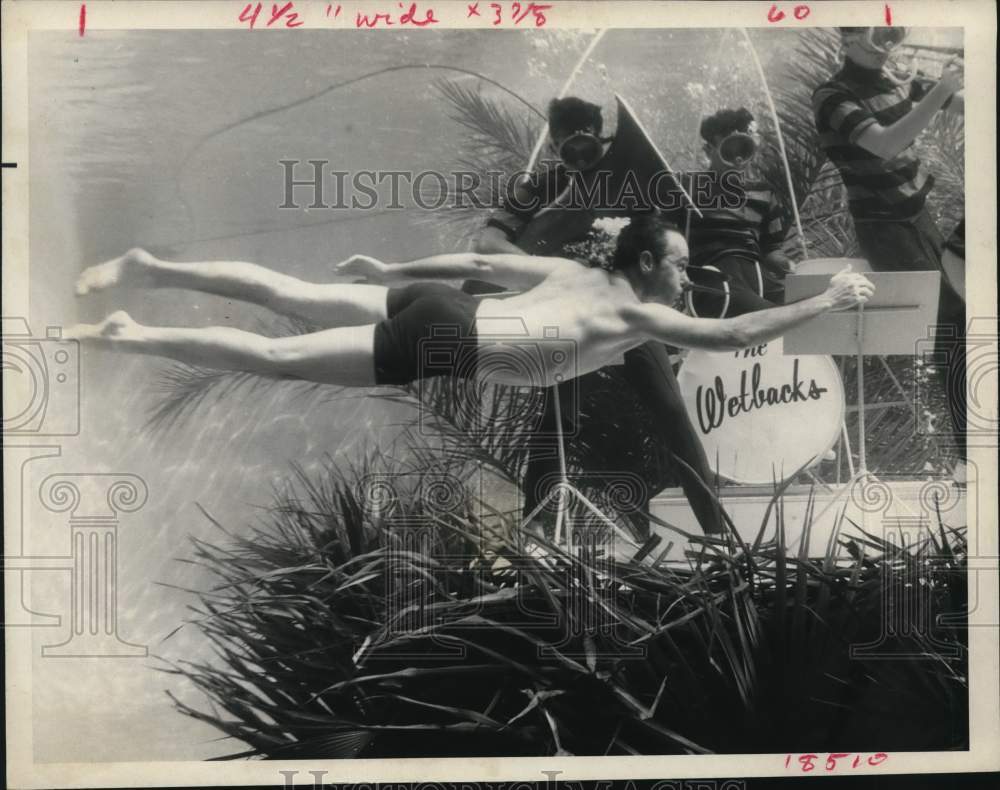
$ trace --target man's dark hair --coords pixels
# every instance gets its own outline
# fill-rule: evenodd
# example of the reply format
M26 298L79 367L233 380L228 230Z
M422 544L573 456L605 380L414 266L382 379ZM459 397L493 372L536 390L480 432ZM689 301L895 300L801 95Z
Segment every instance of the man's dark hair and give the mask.
M735 131L746 132L755 118L748 109L742 107L736 110L730 109L723 109L703 119L700 126L700 134L705 141L710 143L717 139L728 135Z
M555 138L567 136L579 130L586 129L592 129L595 135L600 135L603 127L602 110L599 106L576 97L566 97L552 100L548 107L548 122L550 135Z
M838 27L837 29L841 37L845 37L851 35L864 33L868 28L866 27Z
M628 224L619 233L612 261L612 270L617 271L626 271L638 265L640 254L648 249L658 261L667 253L666 231L681 233L679 226L658 212L647 212L633 216Z

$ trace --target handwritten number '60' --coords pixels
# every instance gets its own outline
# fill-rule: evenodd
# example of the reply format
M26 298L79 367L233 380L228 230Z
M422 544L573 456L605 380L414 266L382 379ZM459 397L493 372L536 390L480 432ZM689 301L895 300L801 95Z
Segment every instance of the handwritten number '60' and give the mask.
M785 18L786 14L774 3L768 12L767 17L768 21L772 23L778 22ZM795 19L800 21L806 19L810 14L810 9L808 5L797 5L792 9L792 14Z

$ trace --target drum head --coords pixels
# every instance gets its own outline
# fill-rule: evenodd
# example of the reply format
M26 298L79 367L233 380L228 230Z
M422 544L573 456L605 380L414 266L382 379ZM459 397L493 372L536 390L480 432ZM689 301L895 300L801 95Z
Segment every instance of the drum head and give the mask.
M685 405L708 457L709 465L722 477L742 484L767 485L787 479L799 469L816 461L832 447L838 437L844 415L845 401L842 380L833 359L828 356L783 356L782 341L778 339L758 347L732 352L692 351L685 360L678 376Z

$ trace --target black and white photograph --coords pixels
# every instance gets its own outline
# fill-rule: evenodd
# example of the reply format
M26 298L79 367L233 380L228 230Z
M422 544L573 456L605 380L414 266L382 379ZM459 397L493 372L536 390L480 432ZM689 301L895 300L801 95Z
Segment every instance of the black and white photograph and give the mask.
M711 3L633 2L3 2L3 431L7 785L17 788L373 782L731 777L731 789L750 777L863 776L1000 769L997 599L996 6L986 2Z

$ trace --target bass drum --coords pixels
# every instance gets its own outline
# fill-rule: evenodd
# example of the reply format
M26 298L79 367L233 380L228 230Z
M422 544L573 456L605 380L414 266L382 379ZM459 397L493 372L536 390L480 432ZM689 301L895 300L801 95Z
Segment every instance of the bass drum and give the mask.
M768 486L788 479L800 469L814 464L833 447L839 436L845 413L845 397L842 379L832 357L822 355L784 356L781 338L763 345L734 352L692 351L683 362L678 377L683 400L708 457L709 464L721 477L737 483Z

